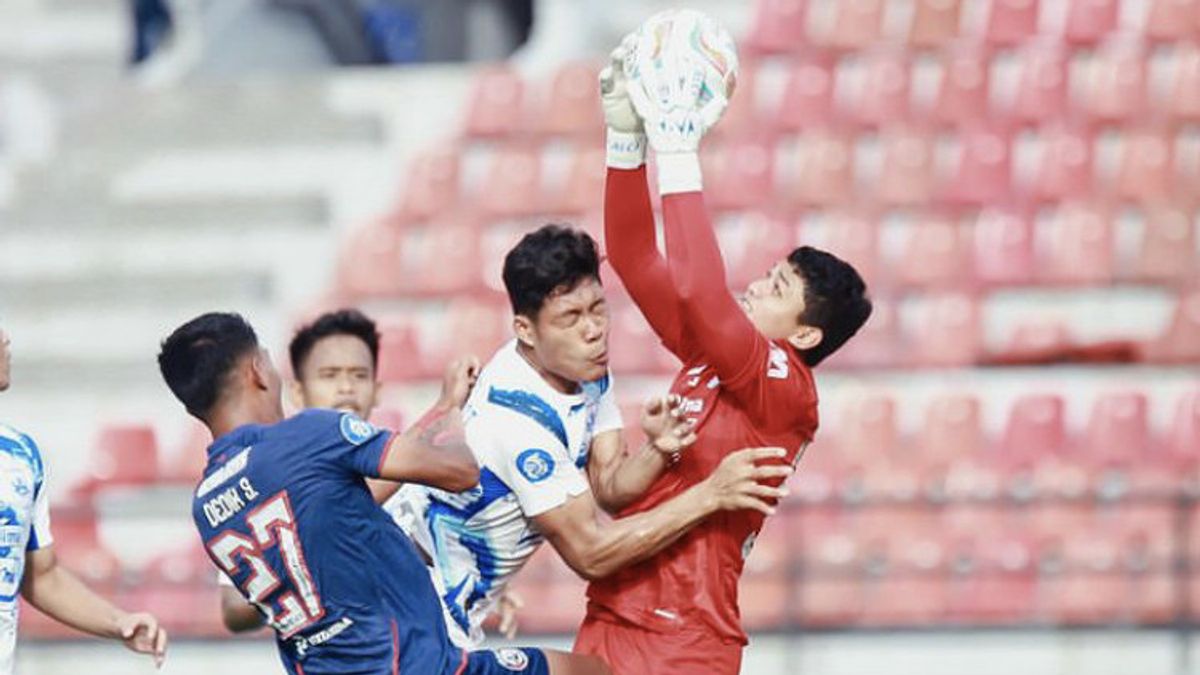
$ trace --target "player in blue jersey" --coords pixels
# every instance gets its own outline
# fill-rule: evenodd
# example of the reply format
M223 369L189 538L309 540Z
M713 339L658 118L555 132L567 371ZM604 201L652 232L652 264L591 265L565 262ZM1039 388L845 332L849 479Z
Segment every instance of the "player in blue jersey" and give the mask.
M602 675L609 671L596 659L530 649L466 653L450 644L429 575L408 539L374 503L363 478L418 482L448 490L465 490L478 483L478 468L462 438L459 407L469 392L473 373L468 361L457 361L447 370L441 397L433 409L403 435L375 428L353 414L330 410L308 410L284 421L280 397L281 379L250 326L235 314L205 314L181 326L163 342L158 361L165 381L188 411L207 425L214 437L204 475L195 492L193 516L210 557L258 607L276 633L280 656L288 671L297 675L415 673L434 675L486 675L512 672L561 675Z
M167 647L167 633L150 614L125 612L94 593L61 564L56 554L51 529L45 469L40 449L31 437L7 425L0 424L0 576L0 675L12 675L19 614L18 595L55 620L93 635L122 640L131 650L152 655L157 665L161 666ZM6 391L10 383L10 360L9 341L5 332L0 329L0 392Z

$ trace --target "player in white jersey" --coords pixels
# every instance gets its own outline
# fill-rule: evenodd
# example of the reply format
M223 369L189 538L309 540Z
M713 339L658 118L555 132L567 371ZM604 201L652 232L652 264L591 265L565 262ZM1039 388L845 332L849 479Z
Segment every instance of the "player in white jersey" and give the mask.
M161 666L167 646L167 634L150 614L124 612L91 591L73 574L57 563L51 532L45 471L40 451L32 437L0 423L0 675L8 675L13 672L19 610L18 593L35 607L60 622L93 635L122 640L131 650L152 655L157 665ZM0 329L0 392L7 390L10 382L10 353L8 336Z
M463 411L467 440L481 468L480 485L457 495L433 489L407 489L387 505L395 518L430 555L434 580L445 609L451 638L462 647L476 647L483 639L482 624L510 579L547 539L571 568L587 580L602 577L661 550L714 511L765 507L764 500L781 494L781 490L757 484L757 479L790 474L789 467L756 467L755 461L783 454L780 448L754 448L730 455L712 475L678 497L632 517L601 523L597 506L613 513L642 494L673 456L695 440L691 430L661 402L646 426L653 441L627 454L621 440L621 423L607 366L608 315L599 278L599 257L593 240L583 232L550 224L526 236L505 258L504 279L513 308L516 339L505 345L484 368Z

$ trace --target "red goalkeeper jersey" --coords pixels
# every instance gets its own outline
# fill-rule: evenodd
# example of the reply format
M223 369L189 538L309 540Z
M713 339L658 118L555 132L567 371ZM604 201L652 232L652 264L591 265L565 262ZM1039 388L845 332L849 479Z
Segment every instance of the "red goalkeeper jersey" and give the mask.
M608 259L664 344L685 363L670 390L684 398L686 415L698 422L698 441L621 515L648 510L707 478L727 454L746 447L779 446L788 450L787 461L794 462L817 429L817 395L811 371L786 342L773 342L760 335L728 290L719 247L700 192L665 196L664 200L667 258L658 253L645 168L634 170L610 169L606 191L606 235ZM649 629L665 631L705 629L724 641L746 642L738 607L738 580L765 517L754 510L716 513L660 554L590 585L588 594L592 602L621 618Z

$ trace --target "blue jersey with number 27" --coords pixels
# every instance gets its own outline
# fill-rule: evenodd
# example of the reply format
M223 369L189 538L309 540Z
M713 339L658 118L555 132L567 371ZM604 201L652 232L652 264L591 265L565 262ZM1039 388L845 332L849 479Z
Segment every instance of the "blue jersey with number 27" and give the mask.
M299 675L423 673L451 675L460 669L466 656L449 642L438 600L426 569L406 537L373 501L363 477L377 477L393 435L350 415L327 410L310 410L274 425L245 425L216 440L208 451L208 466L194 496L193 516L208 553L248 599L261 610L276 633L280 656L289 672Z

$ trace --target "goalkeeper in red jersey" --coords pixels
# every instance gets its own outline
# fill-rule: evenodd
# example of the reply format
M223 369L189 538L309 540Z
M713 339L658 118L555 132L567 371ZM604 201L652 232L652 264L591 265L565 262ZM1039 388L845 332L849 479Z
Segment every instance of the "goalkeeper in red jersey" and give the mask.
M665 346L684 362L671 388L697 426L698 440L675 465L665 468L646 493L619 515L647 510L704 479L727 454L746 446L781 446L788 449L787 461L796 462L818 428L817 393L811 369L855 334L872 312L865 285L852 266L830 254L807 246L794 249L736 298L727 287L724 266L703 197L698 151L701 138L724 110L723 96L714 101L699 72L657 72L657 83L624 78L627 53L618 47L611 66L600 75L608 132L608 169L605 204L606 254L625 286ZM587 611L574 650L603 657L618 675L737 674L747 638L740 625L737 588L745 560L764 521L763 513L746 510L715 514L656 556L589 585ZM644 160L647 139L657 158L667 255L659 254ZM674 65L687 68L685 58Z

